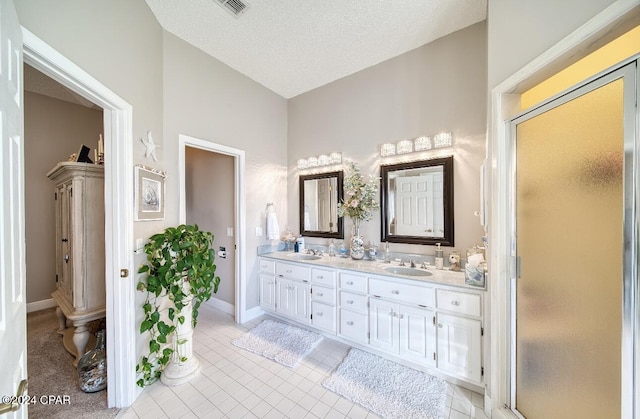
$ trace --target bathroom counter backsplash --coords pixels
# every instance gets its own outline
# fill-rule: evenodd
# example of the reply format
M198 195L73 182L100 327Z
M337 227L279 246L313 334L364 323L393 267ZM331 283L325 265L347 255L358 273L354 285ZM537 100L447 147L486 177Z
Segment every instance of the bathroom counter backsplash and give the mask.
M428 266L427 269L419 268L420 263L416 260L416 268L422 271L427 271L432 275L424 276L403 275L386 271L385 268L391 268L400 267L399 262L392 259L391 263L385 263L381 260L354 260L348 257L347 258L338 256L330 257L326 253L317 259L298 259L299 253L280 251L262 254L261 256L281 261L300 263L317 266L356 271L366 273L413 280L423 282L429 282L478 290L478 287L469 285L465 283L465 276L463 271L451 271L447 268L438 271L433 265ZM404 267L409 267L408 259L404 259L406 266Z

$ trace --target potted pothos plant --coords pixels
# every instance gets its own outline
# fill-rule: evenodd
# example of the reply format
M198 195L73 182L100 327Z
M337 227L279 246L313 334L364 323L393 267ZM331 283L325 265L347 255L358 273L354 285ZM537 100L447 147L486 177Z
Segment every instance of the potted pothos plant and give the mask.
M202 303L208 300L218 290L220 278L216 276L215 253L213 249L214 234L200 230L197 225L180 225L167 228L161 233L153 235L144 246L144 251L147 255L147 260L140 268L138 273L147 273L146 278L138 283L137 289L147 294L143 305L144 317L140 327L140 334L149 333L150 337L148 354L144 355L136 368L138 376L137 385L144 387L158 380L171 362L187 364L192 356L190 339L192 327L197 325L198 311ZM181 347L187 347L187 351L181 351ZM181 333L186 328L189 333Z

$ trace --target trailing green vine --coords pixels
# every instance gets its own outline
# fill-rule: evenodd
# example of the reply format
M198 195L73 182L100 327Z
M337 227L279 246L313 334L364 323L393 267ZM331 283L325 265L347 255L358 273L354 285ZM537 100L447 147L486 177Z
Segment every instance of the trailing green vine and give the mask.
M201 304L211 298L212 294L217 292L221 278L215 276L216 267L214 263L215 255L213 244L214 237L212 233L199 230L198 225L181 225L177 227L169 227L162 233L153 235L143 248L148 260L140 267L138 273L147 273L146 279L138 283L137 290L147 293L143 306L144 318L140 326L140 334L150 333L149 351L135 368L138 375L137 386L144 387L159 379L165 367L169 362L178 345L186 343L182 340L171 341L172 336L176 331L178 324L184 324L185 316L180 314L183 309L191 304L193 328L197 325L198 311Z

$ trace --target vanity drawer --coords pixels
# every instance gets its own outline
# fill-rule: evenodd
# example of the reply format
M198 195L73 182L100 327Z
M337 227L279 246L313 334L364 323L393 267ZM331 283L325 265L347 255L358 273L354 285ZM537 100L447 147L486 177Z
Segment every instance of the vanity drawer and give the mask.
M260 272L264 273L275 274L275 262L270 260L262 259L260 259L259 264L259 268Z
M342 308L350 309L362 312L367 312L368 308L368 296L341 291L340 294L340 304Z
M311 268L311 277L312 283L316 284L327 285L325 286L335 287L336 283L335 276L335 271L319 269L317 268Z
M278 262L276 264L276 276L294 279L301 280L308 282L311 277L311 268L309 267L291 264Z
M336 304L336 296L335 289L327 287L320 286L313 284L312 289L311 300L316 301L323 302L327 304L334 305Z
M358 342L367 344L369 340L368 337L368 320L369 322L368 314L362 313L357 313L349 310L341 309L340 311L339 334L344 337Z
M367 277L363 276L340 272L340 288L344 290L348 290L357 292L366 293L368 288L367 283Z
M330 332L335 334L336 330L336 308L332 306L314 301L311 304L311 322L314 326Z
M439 309L472 316L481 316L481 302L480 295L476 294L467 293L448 290L438 289L437 292L437 308Z
M370 294L383 298L401 301L404 303L415 304L426 307L435 307L435 300L434 289L430 287L424 286L401 283L380 279L372 278L370 281Z

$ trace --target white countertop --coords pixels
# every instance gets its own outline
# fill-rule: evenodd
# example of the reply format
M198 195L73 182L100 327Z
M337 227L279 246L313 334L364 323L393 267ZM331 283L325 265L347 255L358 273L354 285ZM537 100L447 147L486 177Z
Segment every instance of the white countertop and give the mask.
M324 255L317 259L299 259L295 256L299 253L287 252L275 252L261 255L261 257L290 262L303 263L308 265L335 268L391 277L395 277L422 282L427 282L444 285L460 287L482 291L484 291L484 288L465 284L465 276L463 271L456 272L447 270L437 270L433 266L425 270L432 274L428 276L413 276L391 273L384 270L390 266L399 266L399 262L383 263L382 261L356 260L337 256L331 257Z

